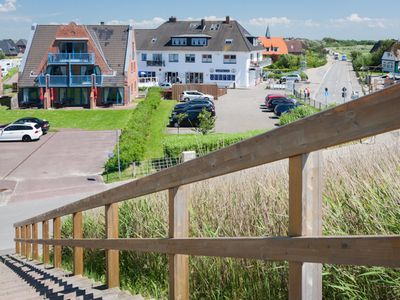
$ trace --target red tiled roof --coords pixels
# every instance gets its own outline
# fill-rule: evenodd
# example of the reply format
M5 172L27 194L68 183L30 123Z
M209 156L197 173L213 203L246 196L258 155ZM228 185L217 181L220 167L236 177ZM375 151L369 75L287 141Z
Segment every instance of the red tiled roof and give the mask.
M288 49L286 44L283 38L281 37L273 37L269 38L263 37L259 37L259 40L266 49L267 50L263 52L263 55L279 55L288 54ZM273 51L274 48L277 48L277 51Z

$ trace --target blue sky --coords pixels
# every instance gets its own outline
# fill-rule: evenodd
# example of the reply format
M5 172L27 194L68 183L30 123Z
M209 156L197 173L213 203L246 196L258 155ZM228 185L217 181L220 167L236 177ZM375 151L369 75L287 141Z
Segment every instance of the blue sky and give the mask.
M400 0L373 1L369 0L337 0L333 1L317 0L276 1L260 0L247 1L239 0L203 0L199 1L181 0L156 0L142 1L116 0L112 1L96 0L0 0L0 38L27 38L31 23L47 24L66 23L73 21L83 24L95 24L101 21L114 24L132 23L136 28L153 28L166 20L171 15L177 16L181 20L206 18L208 19L223 18L228 15L239 21L252 33L258 35L264 34L267 25L269 24L272 36L299 37L318 39L328 36L343 39L367 39L400 38Z

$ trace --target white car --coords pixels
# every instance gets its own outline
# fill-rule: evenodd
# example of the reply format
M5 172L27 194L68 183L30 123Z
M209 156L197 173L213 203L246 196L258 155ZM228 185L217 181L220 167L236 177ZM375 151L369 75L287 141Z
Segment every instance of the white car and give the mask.
M291 74L287 75L283 77L282 78L283 81L289 81L300 82L301 80L301 76L298 74Z
M11 124L1 129L0 134L0 141L21 141L28 142L34 140L39 140L43 133L41 128L39 124L33 123L25 123L23 124Z
M196 90L191 90L193 91L188 90L190 91L183 91L180 96L180 101L188 102L188 101L200 98L202 98L206 100L214 100L214 96L206 94L204 94Z
M161 83L159 86L164 90L172 89L172 84L168 82L163 82L165 83Z

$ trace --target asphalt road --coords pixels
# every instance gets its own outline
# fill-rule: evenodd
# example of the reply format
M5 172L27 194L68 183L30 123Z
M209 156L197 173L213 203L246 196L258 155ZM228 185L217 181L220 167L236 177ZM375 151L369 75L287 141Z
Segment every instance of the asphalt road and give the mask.
M352 68L351 62L347 61L336 61L329 58L328 64L323 67L308 71L309 80L314 87L312 91L312 98L320 102L329 104L334 103L339 104L351 100L351 95L353 91L358 92L360 97L362 94L362 89L356 77L356 75ZM343 86L347 91L347 95L345 99L342 96L342 92ZM325 98L325 88L328 88L328 96Z

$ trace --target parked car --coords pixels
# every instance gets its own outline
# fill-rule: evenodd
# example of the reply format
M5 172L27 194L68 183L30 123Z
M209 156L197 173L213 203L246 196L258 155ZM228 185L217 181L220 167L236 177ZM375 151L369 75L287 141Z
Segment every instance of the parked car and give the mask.
M289 112L295 108L301 105L297 103L296 104L292 103L282 103L284 104L280 104L276 105L275 110L274 108L274 113L276 116L280 116L285 113Z
M192 107L184 112L186 116L182 121L181 119L179 126L184 127L188 127L186 126L192 127L196 127L200 124L199 123L198 117L205 107L199 107L201 106L197 107ZM178 127L178 115L179 113L172 115L170 121L170 126ZM215 111L214 114L211 110L212 115L215 116ZM211 111L207 107L206 110Z
M267 107L267 110L272 111L274 111L275 107L280 104L296 104L296 100L294 99L286 98L287 97L283 98L274 98L269 101L266 107Z
M180 109L186 107L190 105L201 104L206 104L204 105L211 104L214 108L215 106L213 100L208 99L204 98L199 98L183 103L176 104L174 109Z
M159 85L161 89L166 90L170 89L172 88L172 84L168 82L163 82L165 83L162 83Z
M182 113L186 113L190 110L197 110L201 111L204 108L209 111L211 112L212 116L215 116L215 107L212 103L208 102L209 103L189 103L188 105L180 107L175 107L172 113L172 115L176 115Z
M299 82L301 81L301 76L298 74L289 74L285 76L284 76L281 78L282 82L290 81Z
M342 62L343 61L347 61L347 57L344 53L341 57Z
M14 124L34 123L35 123L39 124L43 132L43 134L46 134L48 131L50 127L50 125L48 121L33 117L25 117L27 118L22 118L14 122Z
M185 102L199 98L203 98L207 99L214 100L214 96L206 94L204 94L198 91L194 90L190 91L183 91L180 96L180 101L184 101Z
M23 124L11 124L1 129L0 134L0 141L21 141L28 142L34 140L39 140L43 133L41 128L39 124L33 123L25 123Z
M285 98L286 96L282 94L268 94L265 98L265 105L267 106L269 100L273 99L274 98Z

